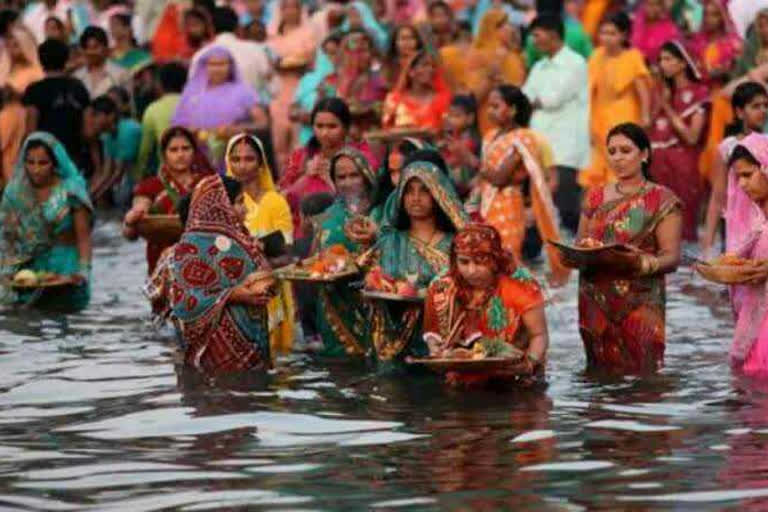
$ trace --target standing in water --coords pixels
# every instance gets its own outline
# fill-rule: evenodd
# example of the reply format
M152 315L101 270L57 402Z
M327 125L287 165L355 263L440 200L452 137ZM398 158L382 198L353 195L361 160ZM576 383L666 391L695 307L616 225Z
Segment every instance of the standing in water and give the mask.
M617 178L616 183L589 189L585 196L578 234L578 241L595 241L605 245L622 243L632 250L597 264L580 268L579 299L579 326L586 353L588 368L621 373L645 373L659 368L663 362L665 343L665 309L666 305L665 274L676 271L680 258L682 217L680 201L669 189L649 181L646 175L651 162L651 149L648 137L639 125L628 123L615 126L608 134L607 143L609 162ZM577 266L566 259L566 265Z

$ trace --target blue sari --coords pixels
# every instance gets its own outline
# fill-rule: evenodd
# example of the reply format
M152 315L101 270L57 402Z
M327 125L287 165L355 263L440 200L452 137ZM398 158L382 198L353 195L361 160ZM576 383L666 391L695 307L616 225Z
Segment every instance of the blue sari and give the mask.
M0 207L0 240L2 240L4 257L25 262L20 264L22 268L66 276L80 275L86 279L82 285L51 288L43 291L19 293L16 298L19 303L34 303L37 307L76 310L84 309L90 298L90 261L81 262L74 235L74 211L84 208L91 214L93 209L86 182L68 155L63 145L51 134L36 131L27 138L22 148L11 180L4 191ZM34 188L30 182L25 167L25 158L31 142L41 142L50 149L55 159L55 171L59 181L52 188L49 197L42 203L37 201Z

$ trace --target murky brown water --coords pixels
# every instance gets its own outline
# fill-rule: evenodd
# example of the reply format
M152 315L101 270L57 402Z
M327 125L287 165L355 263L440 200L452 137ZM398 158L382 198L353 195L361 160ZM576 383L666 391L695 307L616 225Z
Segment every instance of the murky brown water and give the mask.
M47 318L30 311L4 311L0 321L0 510L219 510L223 509L316 510L406 509L521 510L768 510L768 386L734 380L726 361L731 325L726 300L719 289L692 280L688 269L670 278L666 368L653 378L599 379L583 375L584 358L576 326L575 283L554 297L556 304L549 312L552 343L547 391L501 394L488 391L462 392L446 389L431 377L371 377L365 368L348 364L327 365L300 354L282 359L269 377L236 382L227 388L211 388L174 365L174 341L169 331L157 332L148 322L148 308L140 292L144 270L142 243L129 244L118 238L116 222L97 227L94 300L87 312L66 318Z

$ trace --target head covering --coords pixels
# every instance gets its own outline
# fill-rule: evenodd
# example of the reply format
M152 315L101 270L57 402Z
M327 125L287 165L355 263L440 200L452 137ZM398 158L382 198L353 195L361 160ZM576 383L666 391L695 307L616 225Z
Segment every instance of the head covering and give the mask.
M656 62L661 46L667 41L673 40L681 38L681 34L679 29L670 16L668 9L664 7L667 11L660 19L653 22L646 21L645 2L640 2L635 10L633 18L631 42L633 47L637 48L644 56L648 60L652 62Z
M499 8L493 8L485 13L481 20L479 30L473 41L473 47L478 50L489 51L496 51L502 44L498 29L499 25L508 18L507 13L503 10Z
M229 125L249 119L251 109L260 102L260 98L251 86L243 81L236 63L230 51L224 47L214 46L203 54L192 71L190 79L184 89L173 119L172 124L179 125L193 129L217 128L223 125ZM210 86L207 70L207 62L212 58L222 58L227 58L230 63L230 80L220 85Z
M746 74L759 64L764 63L760 57L765 48L758 32L757 26L760 18L768 18L768 8L763 8L755 16L754 21L747 34L746 45L740 63L738 71L742 74Z
M726 247L728 252L739 254L746 250L756 238L759 233L768 227L768 221L759 206L752 201L739 185L737 176L729 170L725 219L726 223ZM760 164L762 173L768 176L768 135L753 133L742 139L736 147L743 146Z
M228 142L225 154L226 172L227 176L233 177L234 175L231 169L230 158L231 152L238 143L246 139L253 141L258 148L260 158L262 163L259 172L259 186L262 191L275 191L276 189L265 150L262 143L259 138L247 133L241 133L232 137ZM246 193L246 203L250 199Z
M712 33L703 24L699 31L691 38L690 44L699 61L703 63L706 71L731 68L734 61L742 55L743 41L739 35L726 7L724 0L706 0L702 3L716 5L723 22L722 32Z
M513 256L503 249L501 237L495 228L486 224L478 223L472 223L467 225L457 233L452 242L451 253L451 272L455 274L454 277L460 277L456 265L456 257L460 254L483 258L494 264L496 271L512 273L514 271Z
M376 173L368 155L364 154L361 150L350 146L345 146L332 157L331 164L331 175L333 180L333 169L339 158L344 157L351 159L366 182L372 188L376 186Z
M674 45L682 55L687 67L693 76L697 81L701 81L703 78L701 71L695 60L689 51L683 43L678 40L672 40L667 43Z
M7 255L10 251L21 257L33 257L40 252L49 248L51 243L49 226L54 220L45 217L36 198L34 188L30 182L25 167L25 159L31 142L41 142L51 149L55 160L54 171L58 177L66 198L73 198L89 210L93 210L86 182L69 156L63 145L52 135L46 132L34 132L27 137L19 154L12 178L5 189L0 204L0 241L7 245L12 238L13 242L10 247L6 245L3 250Z
M351 3L348 7L356 10L359 14L363 24L363 28L373 39L379 51L384 51L388 45L389 37L387 30L380 24L372 10L367 3L359 0ZM349 21L347 19L342 26L342 29L346 31L350 29Z

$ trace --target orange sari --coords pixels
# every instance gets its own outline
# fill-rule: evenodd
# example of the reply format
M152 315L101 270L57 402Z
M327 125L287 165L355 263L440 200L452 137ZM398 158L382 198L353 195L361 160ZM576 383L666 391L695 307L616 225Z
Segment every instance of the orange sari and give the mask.
M444 116L450 104L451 96L440 71L436 71L433 80L433 89L434 93L431 99L427 102L412 95L409 90L410 82L408 76L414 62L421 54L417 54L403 71L397 86L392 92L387 95L383 107L382 122L383 128L390 128L413 127L427 130L438 131L442 126Z

